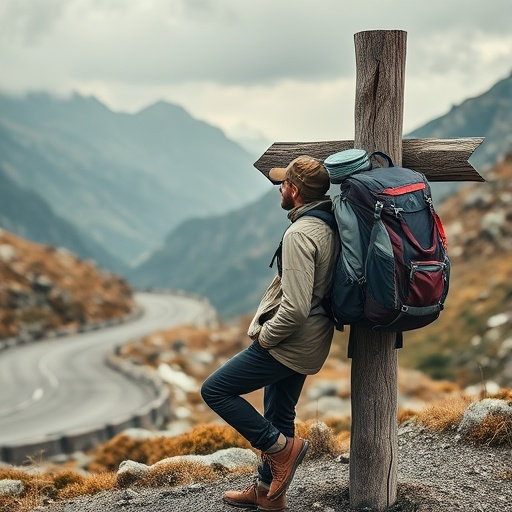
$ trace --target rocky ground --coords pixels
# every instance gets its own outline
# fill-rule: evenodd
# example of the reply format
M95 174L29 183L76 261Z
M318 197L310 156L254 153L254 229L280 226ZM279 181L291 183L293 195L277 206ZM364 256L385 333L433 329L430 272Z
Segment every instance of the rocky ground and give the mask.
M394 512L440 512L453 511L476 512L512 512L512 451L510 447L492 448L484 446L473 446L457 439L454 434L434 434L409 422L399 429L399 473L398 500L390 510ZM182 488L126 489L103 493L35 509L46 512L102 512L106 511L141 512L224 512L236 510L222 502L222 493L231 488L242 489L251 484L251 476L224 479L206 484L193 484ZM350 510L348 493L349 479L348 473L349 465L343 457L304 462L299 468L287 495L289 510L295 512L341 512Z

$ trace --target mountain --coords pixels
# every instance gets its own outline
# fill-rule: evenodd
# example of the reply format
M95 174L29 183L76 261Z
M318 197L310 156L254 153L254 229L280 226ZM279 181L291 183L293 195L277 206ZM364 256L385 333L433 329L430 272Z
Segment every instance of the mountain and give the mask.
M453 106L449 113L431 121L407 135L408 138L443 138L476 137L484 136L485 140L472 156L470 161L480 173L485 175L485 169L494 164L498 158L512 149L512 75L498 82L489 90L478 97L467 99L459 105ZM461 183L443 183L432 183L432 191L434 198L440 201L447 197L460 187Z
M166 288L187 290L208 297L214 306L225 315L234 316L250 311L258 301L275 270L268 268L271 258L288 224L286 212L279 207L280 197L277 189L270 191L260 200L231 213L206 219L193 219L185 222L169 234L163 246L148 259L128 274L129 282L141 288Z
M127 277L135 286L181 288L207 296L222 314L229 316L248 313L255 308L267 281L273 273L266 267L281 237L286 214L279 207L279 197L270 192L264 197L247 207L216 218L189 220L169 234L163 246ZM492 89L481 96L464 102L444 116L413 132L410 136L423 137L441 137L486 136L486 140L475 154L479 169L490 165L512 145L512 76L495 85ZM253 238L247 232L248 228L255 231Z
M269 187L268 182L252 167L253 157L216 128L193 118L183 108L164 102L159 102L135 114L115 113L95 99L75 95L68 99L58 99L45 94L31 94L23 98L14 98L0 95L0 164L11 180L20 186L34 191L44 199L56 213L89 234L98 243L127 264L154 250L169 231L187 218L220 214L237 208L262 196Z
M22 188L11 179L0 165L0 227L16 235L38 243L58 247L64 247L74 253L79 254L81 258L95 260L101 267L111 269L123 274L127 270L127 266L108 252L105 248L90 238L87 234L55 214L51 207L35 192Z

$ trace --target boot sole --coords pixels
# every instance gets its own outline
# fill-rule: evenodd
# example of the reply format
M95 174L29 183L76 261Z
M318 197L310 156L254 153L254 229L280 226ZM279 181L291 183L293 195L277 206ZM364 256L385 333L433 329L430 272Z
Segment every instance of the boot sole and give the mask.
M257 512L278 512L287 511L289 510L287 506L286 506L282 508L275 508L271 509L260 507L256 508Z
M292 470L289 477L286 482L280 490L272 495L267 495L267 499L271 501L275 500L285 493L293 478L297 468L300 464L304 458L309 447L309 441L304 440L304 444L295 461L292 467Z
M258 506L257 504L253 504L238 502L236 501L223 498L223 501L227 504L234 507L246 509L258 510Z

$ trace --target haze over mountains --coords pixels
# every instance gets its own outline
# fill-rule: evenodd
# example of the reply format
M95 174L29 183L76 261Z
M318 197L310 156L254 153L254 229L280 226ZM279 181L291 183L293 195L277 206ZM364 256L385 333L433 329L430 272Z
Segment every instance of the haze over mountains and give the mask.
M82 232L113 254L121 263L115 270L119 271L159 245L167 233L187 218L223 213L259 198L269 185L252 167L253 157L216 128L193 118L179 106L159 102L135 114L114 113L93 98L86 98L76 95L64 101L42 94L32 94L21 100L0 95L0 165L9 178L21 187L37 192L57 214L80 228ZM98 254L99 263L108 264Z
M0 96L0 176L5 197L0 208L0 226L39 242L67 247L83 257L96 259L100 265L122 274L138 287L183 289L207 296L223 315L232 316L246 313L254 308L268 280L273 273L268 264L287 224L286 215L280 208L278 192L251 165L259 155L252 155L216 128L193 118L179 106L159 102L135 114L114 113L96 100L76 95L66 101L43 94L33 94L23 99ZM486 140L470 160L481 171L491 165L512 146L512 76L501 81L481 96L466 100L441 118L432 121L408 135L414 137L438 137L485 136ZM444 187L437 197L448 192Z

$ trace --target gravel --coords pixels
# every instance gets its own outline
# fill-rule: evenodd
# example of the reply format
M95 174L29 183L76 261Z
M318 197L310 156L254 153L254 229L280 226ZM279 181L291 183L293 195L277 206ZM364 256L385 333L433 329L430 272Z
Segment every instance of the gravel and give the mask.
M413 424L406 424L399 429L398 500L389 510L395 512L442 512L453 511L476 512L512 512L512 448L505 447L472 446L460 440L453 434L435 434ZM227 489L242 489L251 484L252 476L225 478L216 482L195 484L177 488L139 489L135 488L107 492L35 509L47 512L205 512L233 512L237 509L223 503L222 496ZM348 492L349 480L347 459L342 457L317 460L307 460L299 467L287 494L289 512L341 512L350 510ZM505 472L509 474L508 480L504 476Z

